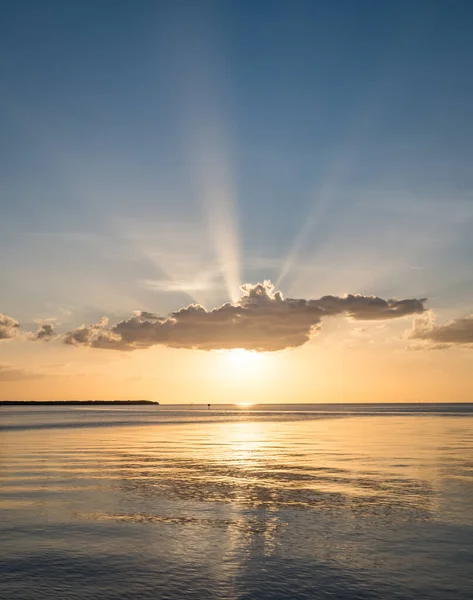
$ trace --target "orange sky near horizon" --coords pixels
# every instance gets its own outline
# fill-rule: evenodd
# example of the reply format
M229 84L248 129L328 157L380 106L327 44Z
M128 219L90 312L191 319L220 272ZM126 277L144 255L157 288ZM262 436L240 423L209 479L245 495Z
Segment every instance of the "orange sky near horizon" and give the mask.
M278 352L256 353L242 350L226 351L202 351L159 347L130 353L48 344L39 361L33 350L35 345L24 342L15 343L17 379L0 381L0 400L118 399L144 399L158 401L163 404L217 403L408 402L467 402L473 395L473 380L468 375L468 352L453 348L447 352L405 350L405 342L393 340L388 344L375 343L368 332L352 332L348 339L335 331L298 348Z

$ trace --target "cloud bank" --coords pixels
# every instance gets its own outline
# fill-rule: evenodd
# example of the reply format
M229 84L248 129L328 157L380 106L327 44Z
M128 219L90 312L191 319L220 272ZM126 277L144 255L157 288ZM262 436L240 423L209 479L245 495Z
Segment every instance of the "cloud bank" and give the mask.
M166 317L147 312L141 312L128 319L108 328L108 319L104 317L99 323L80 327L66 333L63 337L65 344L128 351L160 345L177 348L209 350L242 348L255 351L276 351L304 345L320 329L323 318L340 315L356 320L386 320L425 312L424 303L426 299L385 300L378 297L357 295L327 296L311 300L303 299L283 298L281 292L275 290L270 281L253 285L247 283L241 287L242 295L235 303L227 303L210 311L199 305L193 304L172 313Z
M454 320L444 325L436 325L432 316L429 315L424 318L415 320L413 329L410 335L410 339L422 341L429 347L433 349L443 349L458 346L473 349L473 315Z
M0 340L10 339L15 337L18 332L19 324L17 321L10 317L0 313Z

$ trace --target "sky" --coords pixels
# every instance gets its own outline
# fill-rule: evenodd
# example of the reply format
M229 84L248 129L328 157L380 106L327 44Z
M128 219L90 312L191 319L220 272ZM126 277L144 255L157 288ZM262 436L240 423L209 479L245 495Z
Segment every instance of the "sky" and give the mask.
M473 78L473 5L468 0L404 1L207 0L191 1L104 0L83 2L0 0L0 399L152 399L163 403L260 402L469 401L473 392L473 235Z

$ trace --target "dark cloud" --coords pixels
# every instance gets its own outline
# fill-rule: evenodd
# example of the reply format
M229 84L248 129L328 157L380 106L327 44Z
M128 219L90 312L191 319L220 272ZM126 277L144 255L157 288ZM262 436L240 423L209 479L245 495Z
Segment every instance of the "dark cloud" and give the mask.
M12 319L12 318L0 313L0 340L10 339L16 336L18 332L19 324L16 320Z
M436 325L432 317L424 319L419 319L415 321L413 330L410 335L410 339L419 340L426 342L434 349L445 349L454 346L468 347L473 349L473 314L466 317L454 320L444 325Z
M141 317L142 319L149 320L158 320L161 318L160 317L153 313L145 311L139 311L136 313L138 317Z
M29 339L33 341L48 341L55 337L54 325L50 323L45 323L40 325L39 329L34 333L29 335Z
M270 281L254 285L246 284L242 287L242 296L234 303L228 303L209 311L199 305L190 305L172 313L167 317L160 317L151 313L142 312L108 329L106 317L97 324L81 327L67 333L64 337L65 344L122 350L144 349L156 345L165 345L170 347L208 350L241 348L258 351L276 351L305 344L318 330L324 317L343 315L352 319L368 321L392 319L424 312L425 299L389 300L369 296L349 295L343 297L327 296L313 300L284 298L280 292L275 291Z

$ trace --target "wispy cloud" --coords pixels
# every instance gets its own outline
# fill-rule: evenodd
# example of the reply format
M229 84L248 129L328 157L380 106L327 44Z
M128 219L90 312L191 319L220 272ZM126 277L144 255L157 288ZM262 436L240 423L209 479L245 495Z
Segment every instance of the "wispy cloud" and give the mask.
M10 365L0 364L0 382L10 382L31 379L35 379L40 378L44 376L43 374L28 370L14 367Z
M166 278L156 279L145 279L140 281L140 285L147 289L162 292L182 292L191 295L201 292L224 289L224 284L223 273L217 269L211 270L208 269L195 272L192 276L182 279L175 278L173 279Z

